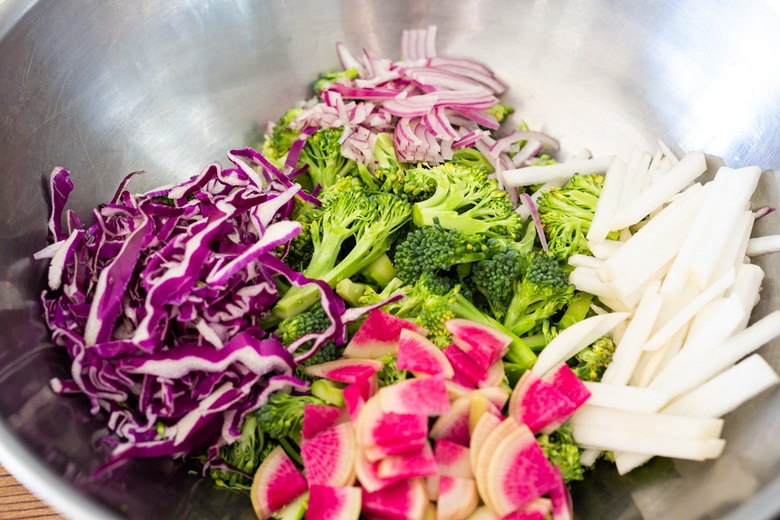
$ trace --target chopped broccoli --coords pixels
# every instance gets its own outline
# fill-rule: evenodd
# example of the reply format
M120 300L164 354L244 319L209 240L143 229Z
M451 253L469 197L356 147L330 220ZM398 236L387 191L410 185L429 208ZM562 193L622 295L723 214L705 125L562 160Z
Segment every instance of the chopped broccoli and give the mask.
M319 186L326 188L336 183L339 179L352 173L356 167L355 162L342 154L340 140L342 132L342 128L321 128L306 139L306 143L302 148L299 159L299 166L304 164L308 166L306 173L312 181L313 186Z
M588 381L599 381L608 365L611 361L615 350L615 345L612 339L607 336L600 338L577 354L572 361L572 370L581 380Z
M465 148L459 148L454 151L451 161L452 163L472 168L477 168L481 169L490 175L495 171L493 166L481 152L475 148L471 147L467 147Z
M554 187L542 192L538 199L538 212L547 240L549 251L560 258L566 258L576 253L590 254L586 238L592 221L596 206L603 184L603 175L595 174L587 175L575 174L565 185L559 188Z
M574 286L569 284L567 275L556 258L549 255L540 253L531 255L528 266L522 278L514 282L513 293L503 322L504 326L518 335L522 335L532 330L544 320L553 316L568 304L574 293Z
M278 166L283 165L288 152L293 143L300 135L300 129L290 127L297 116L302 114L304 110L300 105L287 110L276 122L271 125L270 132L266 134L262 144L261 151L266 158Z
M358 69L353 67L348 69L334 72L325 72L321 73L319 78L313 85L314 92L317 93L327 89L332 83L345 82L349 84L352 80L358 78L359 74Z
M281 320L277 326L275 333L285 346L289 345L300 337L313 332L323 332L332 324L321 305L315 305L300 313ZM319 347L316 353L296 365L296 376L303 379L310 379L305 373L303 369L308 366L333 360L341 356L343 345L338 345L332 341L328 341ZM300 346L295 354L301 354L310 349L314 340Z
M306 404L317 404L321 405L328 404L323 400L312 395L295 395L284 392L275 392L270 395L267 403L260 407L257 413L258 426L270 437L277 440L282 440L288 438L299 444L301 442L304 408Z
M210 476L218 486L248 492L251 488L252 479L261 462L278 444L268 437L260 427L256 415L248 414L242 425L240 438L233 443L221 447L218 458L225 464L215 466L210 472Z
M504 104L498 103L491 107L486 110L487 113L496 117L497 121L501 123L510 115L514 112L514 108Z
M430 168L422 166L405 170L399 183L399 189L415 200L412 212L412 220L416 226L431 226L437 218L443 228L459 230L468 233L480 233L493 236L516 237L525 229L524 219L515 212L507 192L500 188L496 180L489 177L487 173L480 168L450 163L446 163Z
M564 424L549 434L541 434L537 435L537 440L547 458L552 464L557 465L560 469L565 482L581 480L584 478L584 469L580 461L580 450L575 443L572 436L572 429L568 424Z
M434 277L450 277L452 269L461 264L469 264L486 257L487 249L484 238L480 235L468 234L458 230L448 229L440 226L436 220L433 225L416 228L409 232L396 246L393 259L397 276L408 283L412 283L420 277L423 273L427 273Z
M407 371L398 369L396 363L398 358L394 355L390 354L380 358L384 365L382 369L377 374L377 376L379 387L388 386L398 382L406 380L409 375Z
M373 171L380 177L391 175L398 171L407 168L406 163L399 161L396 152L392 134L387 132L381 132L376 134L376 139L373 150Z
M323 201L320 217L309 225L313 247L311 260L302 272L307 277L323 280L332 287L345 278L351 278L387 252L393 242L395 232L408 221L411 211L410 205L392 194L370 192L357 186L349 189L330 191ZM293 316L308 308L318 300L319 292L311 283L300 287L293 287L283 295L274 307L274 314L282 318Z

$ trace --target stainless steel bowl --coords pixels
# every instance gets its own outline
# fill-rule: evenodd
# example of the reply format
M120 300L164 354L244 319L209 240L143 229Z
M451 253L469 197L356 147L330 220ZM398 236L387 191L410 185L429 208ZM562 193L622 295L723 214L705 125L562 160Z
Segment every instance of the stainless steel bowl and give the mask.
M209 481L170 461L139 461L96 483L88 476L106 453L98 447L103 428L81 400L55 397L47 387L50 377L68 375L64 358L49 343L37 299L43 285L44 266L31 258L43 245L47 212L42 183L55 165L70 167L77 187L71 204L85 218L94 205L109 198L125 173L143 168L148 174L133 181L136 191L188 177L210 161L223 160L226 150L253 141L261 124L304 95L317 72L337 66L334 43L340 39L357 52L363 46L390 57L398 57L401 29L437 24L439 53L482 59L512 86L507 101L518 109L517 116L561 139L565 155L588 148L595 153L627 153L639 146L654 149L657 137L679 150L701 150L734 166L757 164L768 170L780 167L780 8L773 0L620 2L616 0L456 1L212 1L0 0L0 393L0 461L37 493L71 518L252 518L246 498L213 488ZM578 517L604 519L729 517L755 520L775 517L780 511L780 391L764 394L727 418L725 455L718 462L690 464L659 460L621 480L607 467L573 490ZM770 276L757 314L778 308L778 258L769 255L760 260ZM761 202L776 204L780 196L774 171L767 171L760 187ZM761 352L776 368L780 366L780 346L772 344ZM761 233L777 232L778 220L771 216L760 221Z

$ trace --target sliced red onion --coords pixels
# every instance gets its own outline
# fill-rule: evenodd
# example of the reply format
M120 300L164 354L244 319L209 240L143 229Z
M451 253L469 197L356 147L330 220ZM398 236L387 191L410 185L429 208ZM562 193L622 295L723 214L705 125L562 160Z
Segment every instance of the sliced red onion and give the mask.
M535 201L527 193L523 193L519 196L530 212L532 220L536 228L538 237L539 237L542 249L546 252L548 251L548 246L541 221L537 209Z

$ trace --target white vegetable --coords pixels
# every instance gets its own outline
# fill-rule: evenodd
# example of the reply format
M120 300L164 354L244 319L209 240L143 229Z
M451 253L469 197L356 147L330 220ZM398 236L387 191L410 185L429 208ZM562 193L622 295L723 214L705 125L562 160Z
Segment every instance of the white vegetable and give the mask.
M587 402L588 405L603 407L619 410L642 412L654 412L662 408L669 399L667 395L653 389L600 382L591 382L587 381L583 383L591 394Z
M776 235L769 235L751 238L748 244L747 251L747 255L751 257L772 253L780 251L780 234Z
M506 170L501 173L504 186L511 187L527 186L559 180L568 180L576 173L585 174L604 173L612 161L612 155L598 158L575 160L543 166L529 166Z
M611 313L593 316L580 321L564 329L541 351L532 369L533 372L542 377L549 371L563 363L589 345L612 330L630 315L626 312L615 312Z
M614 157L605 174L601 192L594 211L594 215L586 238L591 242L600 242L605 240L610 231L610 224L620 207L621 195L626 176L627 168L625 161L619 157Z
M703 417L694 417L652 412L641 412L597 406L585 403L569 419L569 424L575 429L580 426L597 426L630 432L639 432L682 439L695 439L712 438L720 436L723 426L723 420L719 418Z

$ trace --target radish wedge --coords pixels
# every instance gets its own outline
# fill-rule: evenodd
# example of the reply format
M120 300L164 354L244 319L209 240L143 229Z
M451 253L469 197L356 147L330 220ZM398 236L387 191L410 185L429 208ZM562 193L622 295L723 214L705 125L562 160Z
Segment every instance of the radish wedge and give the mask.
M482 446L478 451L476 468L475 466L474 471L475 479L479 493L484 503L496 511L496 508L489 493L490 464L501 440L509 436L512 432L523 428L530 433L530 430L519 423L512 418L508 417L502 421L488 433Z
M319 484L331 486L347 486L353 484L355 477L355 464L356 442L354 431L351 422L343 422L329 428L315 437L302 442L300 450L307 479L310 484Z
M372 513L385 518L402 518L412 520L421 520L425 518L429 503L424 479L415 478L402 481L372 493L364 490L362 499L363 513Z
M358 520L361 512L362 498L362 491L359 487L343 486L337 487L314 484L310 487L308 504L304 520Z
M482 367L466 353L456 345L452 344L445 348L442 351L454 370L454 375L453 380L459 382L465 386L475 387L484 383L487 376L487 367Z
M501 518L501 520L548 520L551 516L553 509L552 501L547 498L540 497L531 501L515 511Z
M409 329L403 329L400 334L397 360L396 365L398 369L411 371L416 374L440 375L448 379L453 377L454 373L453 367L440 348L424 336Z
M358 445L355 457L355 472L357 480L365 492L374 492L390 486L404 479L401 478L389 478L383 479L378 476L378 468L380 461L372 461L367 458L364 447Z
M343 416L344 410L340 407L307 403L304 407L302 434L302 439L307 440L312 438L336 424Z
M428 440L426 436L417 438L403 439L395 443L386 443L381 446L364 446L364 452L367 459L373 462L375 462L389 456L405 454L416 452L423 449Z
M499 520L499 516L486 505L480 505L466 520Z
M343 358L305 367L304 371L307 375L344 383L351 384L367 378L381 370L385 366L381 361L374 359L356 359Z
M533 433L537 433L548 427L556 428L566 420L578 407L573 402L556 388L542 379L532 371L526 371L521 377L510 397L507 414L519 423L527 425Z
M419 477L425 477L436 474L438 469L434 455L429 443L427 441L421 450L402 454L388 456L380 460L377 469L377 476L382 479L405 479Z
M365 379L359 380L345 387L342 391L345 407L351 420L356 421L362 408L369 399L375 395L378 390L378 377L374 374Z
M305 478L282 448L278 446L269 453L256 471L250 492L251 502L258 519L263 520L270 518L273 514L281 509L306 492L308 488L307 482Z
M465 518L477 509L479 501L479 495L477 490L475 481L471 478L455 477L442 474L439 480L437 505L436 512L436 520L460 520Z
M435 443L433 450L435 460L440 474L454 477L469 478L473 478L473 473L470 460L470 450L469 448L444 439L438 439Z
M472 474L476 475L478 463L478 459L481 451L485 445L490 434L502 423L502 419L492 414L485 413L477 421L471 433L469 448L469 455Z
M534 435L527 426L521 425L514 429L500 441L491 455L488 465L486 487L493 508L501 516L507 515L535 499L547 494L556 484L556 476L554 468L545 456Z
M428 433L428 421L426 416L420 415L387 413L383 411L378 397L374 395L363 407L359 415L356 427L358 442L366 446L380 446L397 445L409 441L426 437Z
M573 324L562 331L541 351L532 369L537 375L542 376L557 366L561 364L598 339L611 331L621 323L630 315L626 312L614 312L590 317Z
M355 333L343 352L344 357L359 358L379 358L389 354L397 354L401 330L408 329L423 335L427 335L427 330L415 324L381 310L376 309L371 311Z
M571 401L575 407L579 407L589 399L591 395L588 388L577 376L568 365L563 364L553 372L546 375L543 380L555 388Z
M381 388L377 394L381 407L384 412L400 414L411 414L431 416L441 415L450 409L450 401L444 378L440 376L429 376L431 377L409 379Z
M484 324L466 319L455 318L448 320L445 324L446 329L452 334L454 343L480 367L485 370L504 355L512 340L510 336L494 328Z

